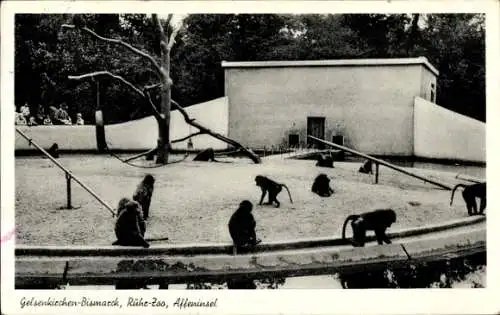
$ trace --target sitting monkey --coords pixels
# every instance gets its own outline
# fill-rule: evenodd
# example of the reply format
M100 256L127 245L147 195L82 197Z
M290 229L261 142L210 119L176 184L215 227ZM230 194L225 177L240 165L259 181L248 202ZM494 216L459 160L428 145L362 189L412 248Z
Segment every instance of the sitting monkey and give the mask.
M245 252L249 251L256 245L262 241L256 238L256 234L255 230L256 224L255 220L251 212L252 212L253 206L251 202L247 200L245 200L240 203L239 207L233 214L230 219L228 224L229 232L233 242L235 248L238 253Z
M317 158L317 161L316 166L334 168L334 160L332 155L331 154L331 153L328 155L320 153Z
M145 225L140 204L127 198L122 198L119 203L115 225L115 233L117 240L111 245L132 246L142 246L146 248L150 246L144 238L145 229Z
M360 167L359 172L362 173L369 174L373 174L372 165L373 164L371 160L368 160Z
M152 196L154 190L154 186L155 180L154 176L150 174L146 174L143 179L139 184L136 189L133 195L133 200L137 201L141 206L143 213L144 218L146 221L149 217L149 213Z
M315 179L313 183L311 191L317 194L322 197L327 197L331 196L334 192L332 188L330 186L330 180L326 174L319 174Z

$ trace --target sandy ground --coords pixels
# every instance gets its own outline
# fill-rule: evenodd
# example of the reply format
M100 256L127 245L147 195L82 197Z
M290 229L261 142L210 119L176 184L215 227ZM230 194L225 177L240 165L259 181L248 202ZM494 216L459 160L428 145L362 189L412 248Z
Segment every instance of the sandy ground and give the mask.
M286 240L308 237L340 237L342 222L347 215L379 208L393 208L399 217L393 228L411 227L440 222L467 216L461 193L456 194L453 206L449 206L450 192L381 166L379 184L375 185L373 176L357 173L360 163L336 163L334 169L315 167L315 161L288 160L279 158L264 159L262 164L256 165L247 159L225 159L234 163L213 163L188 161L163 167L147 169L131 167L111 157L90 155L81 156L64 155L58 160L114 208L121 197L130 197L145 173L149 172L157 178L145 237L170 237L169 243L211 243L230 242L227 226L228 219L242 200L247 199L253 203L258 236L265 241ZM109 211L76 183L72 183L72 204L81 208L70 210L58 208L66 206L66 187L64 173L47 159L36 157L22 157L15 160L15 201L16 235L18 244L45 245L110 245L115 239L113 228L114 220ZM287 184L291 191L294 203L290 203L286 191L280 194L281 207L256 206L261 194L253 179L257 174L262 174ZM313 180L320 172L330 176L335 194L329 198L321 198L310 191ZM411 170L451 186L456 185L455 173L418 169Z

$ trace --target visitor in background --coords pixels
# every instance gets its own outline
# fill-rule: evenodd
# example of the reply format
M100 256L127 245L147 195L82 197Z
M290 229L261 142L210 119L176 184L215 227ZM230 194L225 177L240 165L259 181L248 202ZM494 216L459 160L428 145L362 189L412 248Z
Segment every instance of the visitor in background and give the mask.
M37 112L35 118L36 121L39 125L43 124L44 119L45 115L45 111L42 105L39 104L37 108Z
M43 125L53 125L51 120L49 116L50 115L46 115L43 121Z
M61 124L67 125L71 125L72 123L71 119L68 114L66 105L60 105L60 106L56 111L54 117L54 124L59 125L63 125Z
M28 123L29 126L34 126L38 125L34 116L30 116Z
M30 115L30 109L27 102L22 106L21 105L20 111L21 113L24 117L26 121L29 119Z
M77 113L76 118L76 125L84 125L84 121L82 117L82 114L81 113Z
M16 111L15 114L15 125L27 125L27 122L23 114Z

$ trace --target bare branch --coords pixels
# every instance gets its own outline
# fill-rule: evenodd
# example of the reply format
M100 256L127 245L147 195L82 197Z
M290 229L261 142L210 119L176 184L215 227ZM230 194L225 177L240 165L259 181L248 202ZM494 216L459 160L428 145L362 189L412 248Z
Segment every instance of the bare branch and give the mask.
M170 141L172 142L170 143L175 143L184 141L195 136L202 135L202 134L206 134L205 132L199 131L198 132L191 134L185 137Z
M163 35L164 35L164 30L160 22L159 21L157 14L152 14L152 19L154 24L158 29L159 32Z
M148 59L155 69L160 76L162 75L162 69L160 66L152 56L140 50L121 40L103 37L86 27L78 28L87 33L100 40L110 43L122 46L126 48L130 51L146 59ZM63 24L61 27L63 28L76 29L74 25Z
M161 83L155 83L157 84L149 85L145 86L144 89L149 90L160 87L164 84Z
M130 82L118 75L116 75L108 71L96 71L98 72L94 72L77 76L68 76L68 79L73 80L83 80L81 79L91 78L99 76L108 76L112 78L116 79L120 81L129 87L142 97L146 97L144 93L138 88Z
M122 77L118 75L112 73L108 71L99 71L77 76L68 76L68 79L73 80L79 80L101 76L107 76L118 80L129 87L138 94L149 102L153 110L153 113L156 118L161 118L161 115L156 108L156 107L152 101L148 92L145 93L138 88L133 84Z
M148 101L151 106L152 107L154 116L158 119L162 119L162 115L161 114L157 109L152 100L148 90L145 89L144 91L145 97Z
M175 29L174 29L170 36L169 41L167 46L167 50L171 50L171 49L175 43L175 39L180 29L180 27Z
M166 25L168 25L166 26L170 25L170 23L173 17L173 14L168 14L167 17Z

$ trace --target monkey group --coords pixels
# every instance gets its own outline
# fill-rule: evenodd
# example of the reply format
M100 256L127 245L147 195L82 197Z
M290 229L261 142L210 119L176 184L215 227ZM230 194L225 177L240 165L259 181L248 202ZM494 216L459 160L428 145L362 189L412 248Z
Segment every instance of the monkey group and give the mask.
M150 246L144 237L145 236L146 228L145 220L149 219L149 210L154 189L155 177L150 174L146 174L143 179L139 184L133 194L132 200L128 198L123 198L119 201L117 209L115 225L115 233L117 240L111 245L130 246L140 246L147 248Z
M116 240L113 245L150 247L144 236L146 231L145 221L149 218L151 201L154 189L155 178L150 174L146 174L132 195L132 200L123 197L119 202L115 227ZM396 213L391 209L379 209L369 212L350 215L345 219L342 228L342 238L357 247L365 244L367 231L374 231L378 244L391 244L386 231L396 220ZM261 241L256 236L255 229L256 223L252 214L253 204L247 200L243 200L231 217L228 224L229 232L235 249L238 253L247 252ZM462 194L469 215L483 214L486 207L486 182L471 185L457 184L452 191L450 205L452 204L455 191L459 188L463 188ZM267 205L276 205L276 209L281 207L277 197L284 187L289 195L290 202L294 203L289 189L286 185L262 175L257 175L254 182L261 190L261 195L258 205L262 205L266 194L269 195ZM311 191L321 197L329 197L334 194L334 190L330 187L330 178L322 172L314 180ZM353 240L346 240L346 229L349 222L353 232ZM371 164L368 160L358 171L369 173L371 169ZM480 198L480 207L477 209L476 198Z

